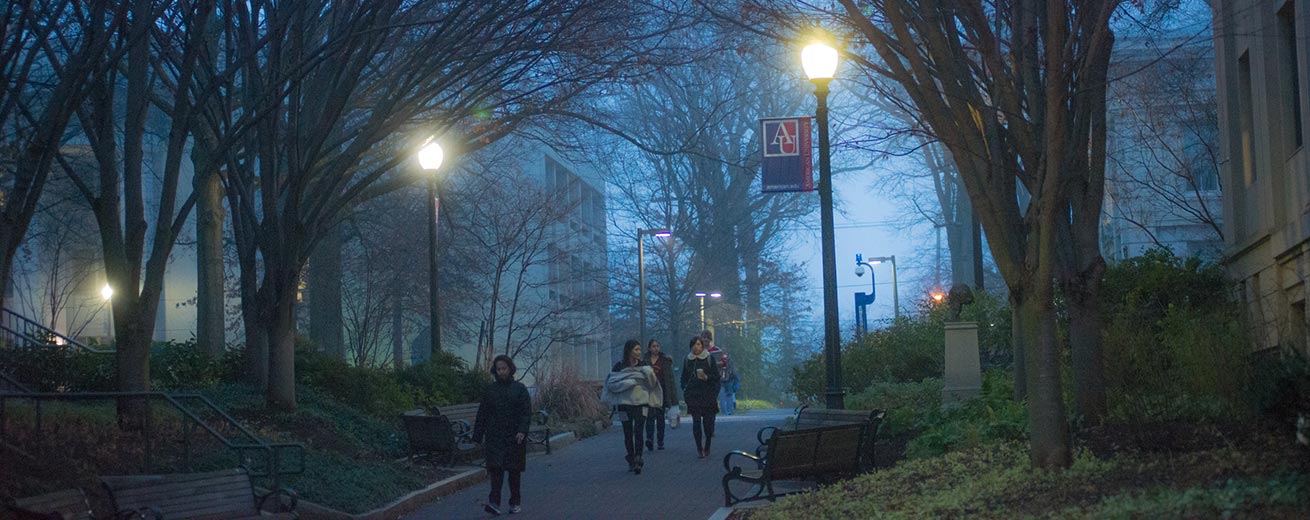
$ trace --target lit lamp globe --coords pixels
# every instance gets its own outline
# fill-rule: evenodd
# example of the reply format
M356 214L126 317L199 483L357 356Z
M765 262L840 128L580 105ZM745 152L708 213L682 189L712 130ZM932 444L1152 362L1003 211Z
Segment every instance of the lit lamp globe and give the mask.
M823 43L815 43L807 46L802 50L801 57L803 67L810 80L828 80L833 79L838 60L838 53L836 49Z
M103 300L107 301L111 300L114 294L114 290L110 285L107 284L100 289L100 294Z
M444 152L440 144L435 141L431 141L423 146L418 153L418 159L422 168L426 170L431 171L439 169L444 159Z

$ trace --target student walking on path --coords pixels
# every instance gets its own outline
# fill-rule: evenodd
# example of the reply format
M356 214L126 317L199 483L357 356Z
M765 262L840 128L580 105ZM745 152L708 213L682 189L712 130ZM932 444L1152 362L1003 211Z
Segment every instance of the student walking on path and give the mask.
M684 362L681 378L683 396L693 420L693 434L699 457L703 459L709 456L714 431L715 419L718 409L719 382L721 377L718 364L709 354L701 337L693 337L690 343L690 352Z
M624 415L621 420L629 470L639 475L644 465L642 456L643 432L647 414L651 408L662 408L662 394L653 369L642 361L641 343L636 339L625 342L622 360L615 364L604 385L602 399L606 403L617 408L618 412Z
M521 496L520 491L521 475L526 465L526 447L525 440L530 427L531 401L526 386L512 378L517 369L511 357L499 354L493 361L492 371L495 381L486 387L476 417L472 440L482 445L491 490L483 510L494 515L500 515L500 504L503 482L507 473L510 488L509 513L521 513Z
M662 352L660 343L652 339L648 345L645 361L653 370L659 383L662 396L662 408L652 408L647 416L645 427L645 446L649 452L657 448L664 451L665 429L665 419L669 409L678 406L677 387L674 381L673 358Z
M736 406L736 392L739 386L739 381L734 362L726 350L713 341L713 333L709 330L704 330L701 335L712 360L716 361L719 367L721 378L720 377L721 390L717 393L720 412L726 415L734 415Z

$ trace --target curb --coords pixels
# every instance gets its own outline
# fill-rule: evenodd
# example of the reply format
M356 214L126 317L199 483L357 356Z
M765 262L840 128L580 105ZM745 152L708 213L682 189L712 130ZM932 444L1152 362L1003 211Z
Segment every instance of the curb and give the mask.
M301 499L298 503L300 518L307 520L376 520L393 519L412 512L438 499L482 482L486 479L486 472L483 467L460 466L466 469L452 476L405 495L385 505L363 513L355 514L347 513ZM565 432L551 436L552 453L577 441L576 435L572 432ZM544 451L529 452L530 459L544 455Z

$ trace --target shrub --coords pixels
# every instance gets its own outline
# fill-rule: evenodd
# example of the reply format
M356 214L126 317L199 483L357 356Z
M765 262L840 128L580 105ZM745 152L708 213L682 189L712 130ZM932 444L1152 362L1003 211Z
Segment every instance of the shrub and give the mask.
M944 324L949 310L940 305L926 305L915 314L897 321L891 326L871 332L845 345L842 354L843 382L851 392L857 393L877 382L914 382L942 376L944 360ZM1010 314L1004 302L984 292L975 293L975 303L965 307L960 317L961 321L976 321L979 325L979 349L987 367L1006 366L1010 358ZM792 390L799 400L819 400L825 389L823 354L818 353L793 370Z
M398 376L400 381L412 390L416 405L426 408L479 401L484 386L491 381L490 373L469 370L462 359L450 352L441 351L434 354L428 361L402 370Z
M608 408L600 401L597 387L581 379L574 367L566 366L551 372L537 382L536 408L548 410L553 419L563 422L580 420L586 422L606 419L609 414Z
M223 372L222 365L197 348L195 338L183 342L170 341L156 344L152 347L150 371L152 388L163 391L170 390L207 388L219 382Z
M910 433L921 427L926 415L935 413L940 408L943 385L942 380L937 378L929 378L919 382L902 383L898 382L880 382L847 397L845 403L847 408L862 410L882 409L887 412L880 432L886 436L897 436Z
M993 369L984 374L982 391L979 397L963 402L958 406L943 410L938 406L922 406L918 409L923 413L916 426L923 432L910 442L907 448L907 458L921 458L935 456L954 451L1007 443L1019 443L1027 440L1028 426L1027 408L1020 402L1013 401L1013 382L1010 373Z
M39 392L68 391L110 391L115 389L115 371L113 355L87 352L64 346L50 346L37 348L0 348L0 364L14 379L30 389Z
M738 399L736 405L736 411L743 412L751 410L774 409L778 407L773 403L765 400L755 399Z
M1253 373L1239 305L1231 301L1221 267L1194 258L1183 260L1163 250L1153 250L1140 257L1124 260L1107 271L1103 292L1105 375L1111 415L1114 420L1129 421L1147 418L1209 419L1249 410Z
M331 397L368 414L381 417L388 417L416 407L414 389L404 384L390 372L366 367L351 366L343 360L326 354L301 350L296 353L296 376L298 384L318 389Z

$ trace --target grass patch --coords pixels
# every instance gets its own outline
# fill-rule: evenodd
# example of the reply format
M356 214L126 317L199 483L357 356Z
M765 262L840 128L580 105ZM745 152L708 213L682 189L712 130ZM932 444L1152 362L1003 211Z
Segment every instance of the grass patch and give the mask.
M1029 466L1026 445L1010 442L968 449L928 458L907 461L895 467L780 500L777 504L751 512L746 516L752 520L803 518L927 518L950 517L997 518L1057 517L1064 518L1245 517L1307 517L1310 513L1310 486L1304 454L1288 443L1285 435L1259 431L1233 445L1186 453L1126 452L1100 459L1084 449L1069 470L1036 470Z
M778 407L775 404L765 400L753 399L742 399L737 401L735 410L743 412L753 410L774 409Z

